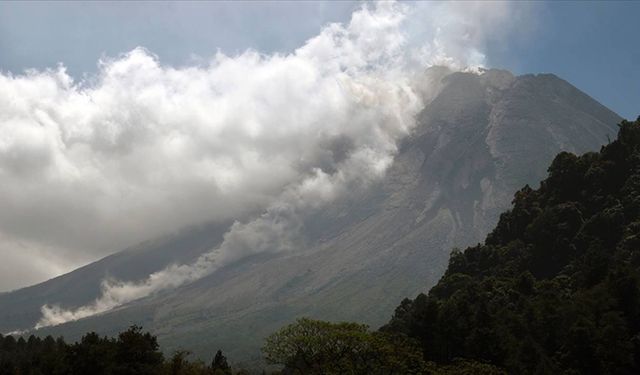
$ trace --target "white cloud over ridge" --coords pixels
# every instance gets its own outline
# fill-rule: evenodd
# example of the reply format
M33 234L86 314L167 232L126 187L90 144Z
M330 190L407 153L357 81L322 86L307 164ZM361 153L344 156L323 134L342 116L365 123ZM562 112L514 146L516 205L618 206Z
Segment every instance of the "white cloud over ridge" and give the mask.
M225 236L221 246L204 254L193 264L170 266L135 284L105 279L101 295L94 303L70 310L57 306L43 306L43 317L37 327L55 325L100 313L155 292L196 280L223 265L254 252L295 250L301 215L383 176L396 151L396 142L410 133L422 104L411 83L427 65L446 64L457 70L484 63L481 44L506 15L506 4L460 6L454 3L432 3L413 5L383 2L357 9L348 25L331 24L290 55L261 55L250 50L234 57L218 53L208 65L177 68L162 65L152 53L140 47L115 59L101 61L99 75L76 83L62 68L19 75L0 74L0 207L0 233L32 243L86 255L92 249L95 255L185 226L206 221L240 218ZM480 9L490 15L475 22L469 17Z

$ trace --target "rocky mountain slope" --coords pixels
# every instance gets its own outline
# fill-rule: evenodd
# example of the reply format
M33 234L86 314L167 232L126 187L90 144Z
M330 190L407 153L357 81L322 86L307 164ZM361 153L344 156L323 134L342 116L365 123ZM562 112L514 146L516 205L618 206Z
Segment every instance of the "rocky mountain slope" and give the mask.
M442 67L426 71L425 80L440 87L419 116L416 131L402 143L393 165L382 182L354 198L338 201L304 221L307 247L296 252L257 255L237 262L191 284L137 301L101 315L38 331L43 334L63 334L69 339L91 330L107 334L114 333L135 322L157 333L164 348L188 348L205 357L219 347L229 352L231 358L246 359L257 357L262 338L296 317L304 315L322 319L356 320L376 326L388 320L394 308L404 298L426 290L437 282L444 271L452 248L463 247L480 242L497 221L499 213L508 208L514 192L525 184L534 184L545 176L547 167L554 156L562 150L578 153L597 150L617 133L618 116L562 79L550 74L515 76L506 71L490 70L481 73L451 73ZM110 274L126 280L140 279L171 262L187 262L220 241L225 224L212 224L178 232L164 239L143 244L47 282L0 296L0 332L32 327L39 318L39 307L45 303L60 303L65 307L79 306L95 299L101 278Z

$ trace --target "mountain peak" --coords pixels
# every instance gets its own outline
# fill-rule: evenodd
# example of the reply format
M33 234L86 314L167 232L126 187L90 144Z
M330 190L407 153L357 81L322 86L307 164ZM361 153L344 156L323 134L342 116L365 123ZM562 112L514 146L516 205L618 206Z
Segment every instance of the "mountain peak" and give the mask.
M515 81L516 77L510 72L506 70L498 69L487 69L482 71L480 76L481 80L484 84L488 86L493 87L500 89L506 89Z

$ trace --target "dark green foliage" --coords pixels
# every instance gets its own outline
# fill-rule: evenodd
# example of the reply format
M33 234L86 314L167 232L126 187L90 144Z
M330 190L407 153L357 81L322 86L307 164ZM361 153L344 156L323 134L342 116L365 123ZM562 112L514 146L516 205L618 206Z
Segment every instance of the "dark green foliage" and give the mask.
M420 351L413 341L404 337L387 333L369 331L367 326L355 323L333 323L302 318L268 337L263 349L268 363L284 365L283 374L420 374L425 372L425 366Z
M118 348L116 340L101 337L95 333L91 332L82 337L80 341L70 346L67 351L69 356L70 372L74 374L81 374L90 373L98 375L114 373L116 365L116 355Z
M186 358L191 354L187 351L180 350L175 352L168 364L165 365L165 374L170 375L211 375L220 374L213 369L207 368L202 361L190 361Z
M123 375L144 374L154 374L158 373L164 361L162 353L159 350L159 346L155 337L148 333L142 333L142 328L137 326L132 326L130 329L119 334L116 349L115 361L116 365L115 373Z
M231 369L227 362L227 358L223 355L221 350L218 350L213 360L211 365L211 369L214 375L224 375L231 374Z
M0 375L32 374L37 375L87 375L118 375L122 374L133 375L157 374L178 375L231 375L232 371L221 351L217 353L212 366L208 367L200 361L191 361L187 359L189 353L185 351L178 351L168 361L164 360L155 336L142 331L141 327L134 326L119 334L118 339L102 337L93 332L85 335L79 342L68 344L61 338L55 340L49 336L43 339L32 335L26 340L21 337L16 340L13 336L0 337Z
M69 347L61 340L54 340L50 335L43 339L32 335L26 340L21 337L17 340L11 335L4 337L0 336L0 375L27 374L67 374L70 372L69 359Z
M492 365L470 360L458 359L454 359L451 363L443 365L439 365L433 362L427 363L425 374L434 375L508 375L505 371L498 368Z
M599 153L589 153L579 157L568 153L558 154L549 169L549 176L536 191L527 186L516 193L512 209L502 215L496 227L483 244L452 254L448 269L438 284L426 295L403 301L382 331L400 333L419 340L426 360L439 364L441 370L455 365L458 358L496 366L518 374L640 374L640 117L635 123L622 121L617 140L603 147Z

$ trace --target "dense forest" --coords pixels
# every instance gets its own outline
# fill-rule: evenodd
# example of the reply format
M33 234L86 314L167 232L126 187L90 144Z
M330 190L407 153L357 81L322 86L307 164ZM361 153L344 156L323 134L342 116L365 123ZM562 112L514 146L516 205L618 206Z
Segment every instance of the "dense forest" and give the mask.
M430 292L402 302L387 325L376 331L357 323L331 323L302 318L266 338L263 350L266 363L277 367L269 373L293 374L640 374L640 118L634 122L622 121L617 139L596 152L578 156L568 153L560 153L549 167L549 175L536 190L526 186L515 194L512 209L502 214L496 227L483 244L453 252L446 273ZM180 351L167 358L160 351L155 337L135 326L113 338L101 337L94 333L87 334L78 343L68 344L61 339L29 337L0 336L0 374L235 374L220 350L214 355L210 364L188 360L188 352Z
M536 191L526 186L515 195L512 209L502 215L497 226L483 244L453 253L446 273L435 287L426 295L403 301L383 331L401 333L419 341L426 360L445 364L457 358L471 359L495 365L515 374L640 374L640 117L635 123L624 121L620 124L618 139L603 147L600 151L578 156L568 153L560 153L549 167L549 175Z
M231 375L232 371L221 351L216 352L210 364L206 365L200 361L191 361L187 359L189 353L185 351L177 351L170 359L165 359L154 336L147 332L143 332L141 327L134 326L119 334L117 338L101 337L95 333L88 333L78 342L69 345L61 338L55 339L49 336L43 339L32 335L25 340L22 336L17 339L10 335L4 337L0 334L0 375L15 375L19 374L32 375L57 374L100 375L169 374L198 375Z

